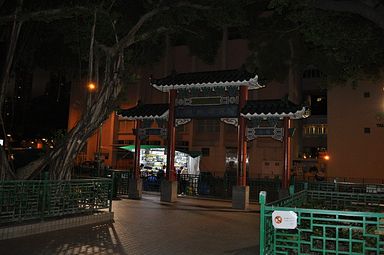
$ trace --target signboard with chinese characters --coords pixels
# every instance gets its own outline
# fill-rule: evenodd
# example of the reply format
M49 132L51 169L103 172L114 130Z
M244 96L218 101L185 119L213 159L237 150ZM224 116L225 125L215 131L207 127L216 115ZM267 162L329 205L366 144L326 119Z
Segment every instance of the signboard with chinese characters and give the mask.
M296 229L297 225L297 215L295 212L291 211L274 211L272 214L272 223L275 229Z
M163 137L166 137L167 135L167 129L163 128L141 128L139 129L134 129L134 134L139 135L140 139L143 139L148 136L155 135Z
M283 140L284 130L283 128L273 127L255 127L253 128L247 128L246 135L248 140L252 140L258 137L270 137L276 140L282 141Z
M231 118L237 118L238 116L238 105L233 104L229 104L227 105L220 105L188 106L190 105L184 106L176 106L175 108L175 112L176 118L181 118L179 119L188 118L224 118L222 117Z

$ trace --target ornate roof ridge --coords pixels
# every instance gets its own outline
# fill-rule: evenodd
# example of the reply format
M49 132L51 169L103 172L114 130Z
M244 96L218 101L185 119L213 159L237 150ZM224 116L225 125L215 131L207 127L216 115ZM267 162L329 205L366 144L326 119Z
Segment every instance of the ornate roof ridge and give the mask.
M187 73L172 73L172 74L160 79L151 79L150 84L155 88L161 91L168 91L172 89L187 89L192 88L215 87L243 86L245 85L249 87L249 89L258 89L264 87L258 83L258 78L257 74L249 72L242 68L240 69L217 70L215 71L191 72Z

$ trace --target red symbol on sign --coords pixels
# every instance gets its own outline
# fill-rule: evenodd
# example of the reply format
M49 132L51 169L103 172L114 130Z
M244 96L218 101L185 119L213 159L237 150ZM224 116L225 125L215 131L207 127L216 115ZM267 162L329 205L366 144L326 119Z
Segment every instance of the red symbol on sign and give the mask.
M283 220L281 216L276 216L274 219L275 223L277 224L281 224Z

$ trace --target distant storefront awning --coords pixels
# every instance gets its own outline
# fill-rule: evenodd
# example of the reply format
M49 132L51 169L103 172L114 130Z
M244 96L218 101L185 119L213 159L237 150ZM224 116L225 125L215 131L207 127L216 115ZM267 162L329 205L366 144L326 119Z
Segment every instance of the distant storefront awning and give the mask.
M187 154L191 157L194 158L202 155L200 151L190 151L182 149L183 150L177 150L175 151L181 152ZM141 144L140 149L165 149L165 146L155 145L142 145ZM127 150L133 152L135 151L135 145L127 145L129 146L124 146L118 147L121 149Z
M140 149L151 149L160 148L164 148L164 146L156 145L142 145L141 144ZM119 147L119 148L133 152L135 151L135 145L129 145L127 146L123 146Z

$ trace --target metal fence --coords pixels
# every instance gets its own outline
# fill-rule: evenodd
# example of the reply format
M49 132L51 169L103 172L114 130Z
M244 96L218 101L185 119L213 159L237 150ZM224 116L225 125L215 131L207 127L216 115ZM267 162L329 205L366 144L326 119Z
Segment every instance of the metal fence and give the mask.
M260 254L270 255L283 254L352 254L364 254L375 255L384 254L384 231L382 223L384 218L383 208L384 204L384 195L376 194L303 190L285 199L266 204L266 192L260 192ZM288 222L292 220L296 221L297 226L291 229L275 227L283 221ZM287 211L293 218L278 215L286 215Z
M232 187L236 185L236 176L231 175L219 176L215 176L209 173L202 173L198 175L188 174L177 174L178 190L178 194L189 196L207 197L225 199L231 199L232 195ZM259 192L262 190L267 190L269 194L268 201L273 201L278 199L279 193L281 186L281 180L277 178L247 178L247 183L250 187L250 200L257 201ZM107 173L108 178L113 178L114 182L113 193L115 198L116 197L124 195L128 195L129 185L129 179L133 177L132 171L116 170L110 169ZM149 191L160 192L161 181L163 180L164 176L150 175L143 175L141 178L143 182L143 191Z
M0 223L16 222L62 216L96 211L100 209L107 208L111 211L112 201L112 179L99 178L97 179L81 179L65 181L43 180L13 181L4 181L0 182Z
M380 194L384 194L384 184L370 183L364 183L342 182L334 180L329 182L325 181L309 181L311 182L299 181L295 182L295 190L300 191L305 189L312 190L327 191L340 192L363 193Z

